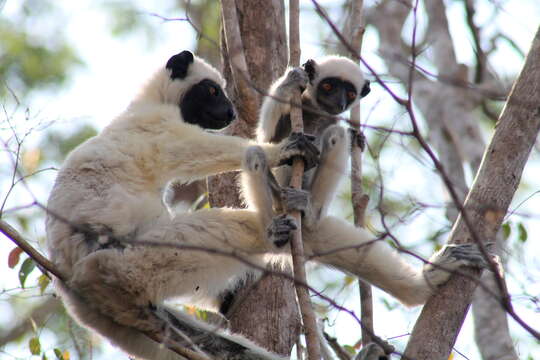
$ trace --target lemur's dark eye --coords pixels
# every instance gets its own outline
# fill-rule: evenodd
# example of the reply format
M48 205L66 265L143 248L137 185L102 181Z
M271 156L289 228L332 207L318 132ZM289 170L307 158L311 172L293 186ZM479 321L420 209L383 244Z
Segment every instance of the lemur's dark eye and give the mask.
M347 92L347 96L349 100L354 100L356 97L356 92L352 91L348 91L350 92Z
M218 92L216 88L212 86L210 86L209 89L209 93L212 95L216 96Z
M332 85L329 83L324 83L321 85L323 90L326 91L330 91L332 89Z

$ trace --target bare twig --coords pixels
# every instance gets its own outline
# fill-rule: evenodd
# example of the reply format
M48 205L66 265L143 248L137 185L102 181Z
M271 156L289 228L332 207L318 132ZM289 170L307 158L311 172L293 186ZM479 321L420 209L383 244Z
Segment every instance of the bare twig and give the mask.
M296 290L303 322L307 348L308 360L319 360L321 357L321 350L318 333L316 317L311 303L308 288L296 286ZM289 60L290 67L298 67L300 62L299 10L299 0L290 0L289 5L289 49L290 53ZM291 214L296 220L298 227L294 234L291 244L291 252L293 263L293 272L296 279L306 283L305 260L302 240L301 223L301 216L300 212L296 211ZM304 169L304 162L300 159L294 159L290 184L293 187L299 189L302 187L302 181ZM292 132L303 132L302 113L302 108L293 106L290 113ZM299 88L292 100L297 103L301 103L301 96Z

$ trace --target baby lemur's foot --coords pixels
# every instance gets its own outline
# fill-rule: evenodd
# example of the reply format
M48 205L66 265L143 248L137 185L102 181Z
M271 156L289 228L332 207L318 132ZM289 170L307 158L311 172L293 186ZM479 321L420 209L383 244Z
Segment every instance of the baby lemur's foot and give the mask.
M424 266L423 272L426 279L431 285L436 286L443 284L449 279L452 270L458 269L462 267L472 267L482 269L488 268L488 263L477 244L467 243L465 244L447 244L430 258L429 263ZM497 262L497 257L490 253L489 255ZM492 247L491 244L487 244L488 251Z
M318 165L320 152L316 145L314 143L315 138L314 136L297 132L290 133L290 135L281 151L280 158L280 165L286 164L291 166L294 157L301 157L304 162L306 171Z
M297 225L295 219L291 216L286 214L282 214L273 218L270 224L267 229L267 237L269 241L279 248L283 247L289 242L293 235L293 232L297 229Z

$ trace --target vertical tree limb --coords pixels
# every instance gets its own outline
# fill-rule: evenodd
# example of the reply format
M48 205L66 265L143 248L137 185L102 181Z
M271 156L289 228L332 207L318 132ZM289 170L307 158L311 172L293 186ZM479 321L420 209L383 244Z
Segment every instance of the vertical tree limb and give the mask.
M507 103L499 120L491 142L485 153L478 173L464 205L464 210L468 217L476 226L476 231L485 242L494 238L499 228L520 180L523 169L540 128L540 109L537 102L540 97L540 89L537 85L540 81L540 29L539 27L524 66L511 92ZM415 326L403 358L428 359L444 359L448 358L471 301L476 283L461 277L453 276L450 281L437 292L426 304ZM456 222L449 239L449 243L460 243L471 242L472 236L470 230L466 225L462 213ZM513 310L510 300L506 294L501 300L509 314L519 321ZM521 323L532 335L540 337L537 331L526 324ZM470 270L471 274L478 276L478 272Z
M224 33L226 40L229 59L231 65L230 67L234 79L238 97L248 113L252 114L257 114L258 110L258 104L260 104L260 97L250 85L250 77L246 60L240 32L239 23L236 8L235 0L221 0L222 6L222 14L224 26Z
M308 289L302 286L296 286L296 291L299 302L303 322L307 348L308 360L319 360L321 357L321 350L319 341L316 317L310 299ZM290 9L289 18L289 52L290 50L289 65L292 67L298 67L300 62L299 10L299 0L290 0L289 5ZM291 242L291 251L293 263L293 272L296 279L306 284L305 259L302 240L301 225L301 216L300 212L296 211L291 214L296 220L298 227ZM293 163L290 185L295 188L300 189L302 186L302 181L304 169L304 162L300 159L295 159ZM293 132L303 132L302 112L302 108L298 106L291 106L291 127ZM301 94L299 88L292 101L293 104L301 104Z
M276 275L269 274L255 282L249 281L235 295L233 304L225 315L230 321L230 330L235 333L240 333L265 348L282 356L288 356L300 333L300 320L293 282ZM234 0L237 23L223 22L223 28L234 26L238 27L245 59L249 75L249 87L254 85L259 89L268 89L273 81L283 73L287 65L288 52L285 19L285 8L283 0ZM232 65L224 28L221 39L224 76L227 80L227 91L237 110L238 118L227 130L228 134L249 138L253 136L262 96L256 97L257 105L255 111L244 105L242 96L238 96L236 83L237 79L233 76ZM229 173L208 178L210 203L215 207L243 207L238 195L236 173ZM276 265L269 270L285 271L280 265Z
M354 222L357 227L365 227L365 214L369 199L368 195L363 193L362 184L362 148L356 144L351 144L351 198L353 209ZM373 306L372 291L371 286L361 279L358 279L360 302L361 321L363 325L362 330L362 344L365 345L373 341L371 334L374 334ZM351 58L357 58L361 51L363 35L365 31L365 27L362 14L363 4L363 0L352 0L351 5L351 14L349 18L348 28L350 32L347 36L356 54L350 54ZM350 111L350 125L360 133L360 104L356 104Z

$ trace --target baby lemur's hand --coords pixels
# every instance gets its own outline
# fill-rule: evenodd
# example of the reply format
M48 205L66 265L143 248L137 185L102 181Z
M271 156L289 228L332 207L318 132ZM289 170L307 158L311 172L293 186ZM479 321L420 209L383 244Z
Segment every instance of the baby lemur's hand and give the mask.
M292 165L294 157L301 157L304 162L305 167L304 170L306 171L318 165L320 152L316 145L314 143L315 138L314 136L296 132L292 132L284 144L281 151L279 165Z
M365 151L366 142L366 138L362 131L361 131L354 129L350 128L348 129L350 136L350 142L352 147L359 147L363 153L364 149Z
M289 70L285 79L283 83L282 82L282 87L286 87L295 89L297 88L302 91L306 88L308 81L308 75L301 67L297 67Z
M304 216L310 210L311 202L311 192L302 189L298 189L291 187L285 187L281 188L280 195L284 210L287 212L296 211L300 211Z

